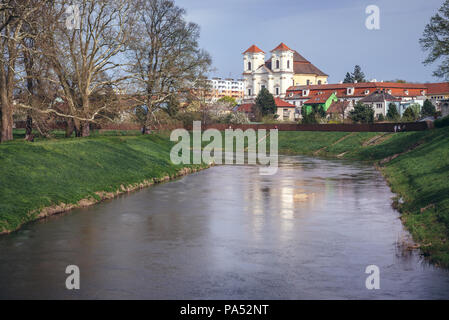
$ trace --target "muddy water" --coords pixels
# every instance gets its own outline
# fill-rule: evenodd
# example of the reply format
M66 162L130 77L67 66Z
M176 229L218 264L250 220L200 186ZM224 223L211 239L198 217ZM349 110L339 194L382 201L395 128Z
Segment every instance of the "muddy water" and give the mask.
M257 168L246 166L219 166L85 209L80 209L25 226L18 232L0 238L0 298L46 298L97 299L107 298L196 299L412 299L449 298L449 273L428 265L421 260L418 253L403 249L408 240L397 213L391 207L392 194L380 174L371 167L359 164L298 157L283 157L277 175L261 177ZM65 287L66 265L77 265L80 269L81 289L69 291ZM376 264L380 270L380 290L366 290L365 267Z

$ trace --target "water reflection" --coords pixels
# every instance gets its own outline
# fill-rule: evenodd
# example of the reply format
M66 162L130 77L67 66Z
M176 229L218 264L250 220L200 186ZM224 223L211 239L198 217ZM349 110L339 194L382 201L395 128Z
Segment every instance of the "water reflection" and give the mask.
M391 207L391 193L379 173L370 167L359 164L297 157L283 157L278 172L275 176L260 176L258 168L247 166L220 166L188 176L176 181L157 186L86 209L81 209L26 226L18 232L0 239L0 298L62 298L247 299L371 298L378 299L400 299L449 298L449 273L423 263L416 251L410 250L398 214ZM65 290L65 267L70 264L79 265L82 276L82 290L75 292ZM365 287L365 266L377 264L381 270L381 291L368 291Z

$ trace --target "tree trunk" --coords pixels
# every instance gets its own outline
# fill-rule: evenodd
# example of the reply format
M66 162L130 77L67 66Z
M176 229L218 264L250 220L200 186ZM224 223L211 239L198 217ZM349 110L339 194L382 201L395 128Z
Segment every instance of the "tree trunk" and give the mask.
M27 117L26 123L25 140L28 141L34 141L34 137L32 133L32 125L33 121L31 115L28 114Z
M8 103L7 99L2 99L2 106L1 123L2 121L1 130L1 137L0 141L3 142L13 140L13 115L12 106Z
M90 134L90 129L89 122L85 121L87 122L84 122L81 126L82 130L81 135L83 137L88 137Z
M72 119L68 119L66 122L66 130L65 137L67 138L71 137L75 129L74 124Z

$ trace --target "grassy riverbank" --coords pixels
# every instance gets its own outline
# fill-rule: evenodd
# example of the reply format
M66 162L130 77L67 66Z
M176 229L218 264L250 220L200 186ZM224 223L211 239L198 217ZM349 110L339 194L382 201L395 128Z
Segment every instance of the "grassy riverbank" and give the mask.
M53 207L48 213L90 204L115 195L173 177L184 172L182 165L173 165L170 161L169 155L172 144L165 136L150 135L146 136L97 136L92 138L43 140L33 143L18 141L0 144L0 233L17 229L21 224L36 219L43 208Z
M384 175L391 187L392 191L398 195L395 200L395 205L402 214L401 218L415 240L419 244L423 254L428 257L431 262L449 268L449 127L429 131L397 133L393 134L371 133L313 132L279 132L279 153L284 154L298 154L359 160L368 161L377 165Z

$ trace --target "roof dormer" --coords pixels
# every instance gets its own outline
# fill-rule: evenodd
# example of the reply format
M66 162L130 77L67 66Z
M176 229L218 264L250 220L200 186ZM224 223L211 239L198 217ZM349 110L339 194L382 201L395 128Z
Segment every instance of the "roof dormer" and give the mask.
M354 93L355 88L353 87L348 87L347 90L347 95L353 95Z

